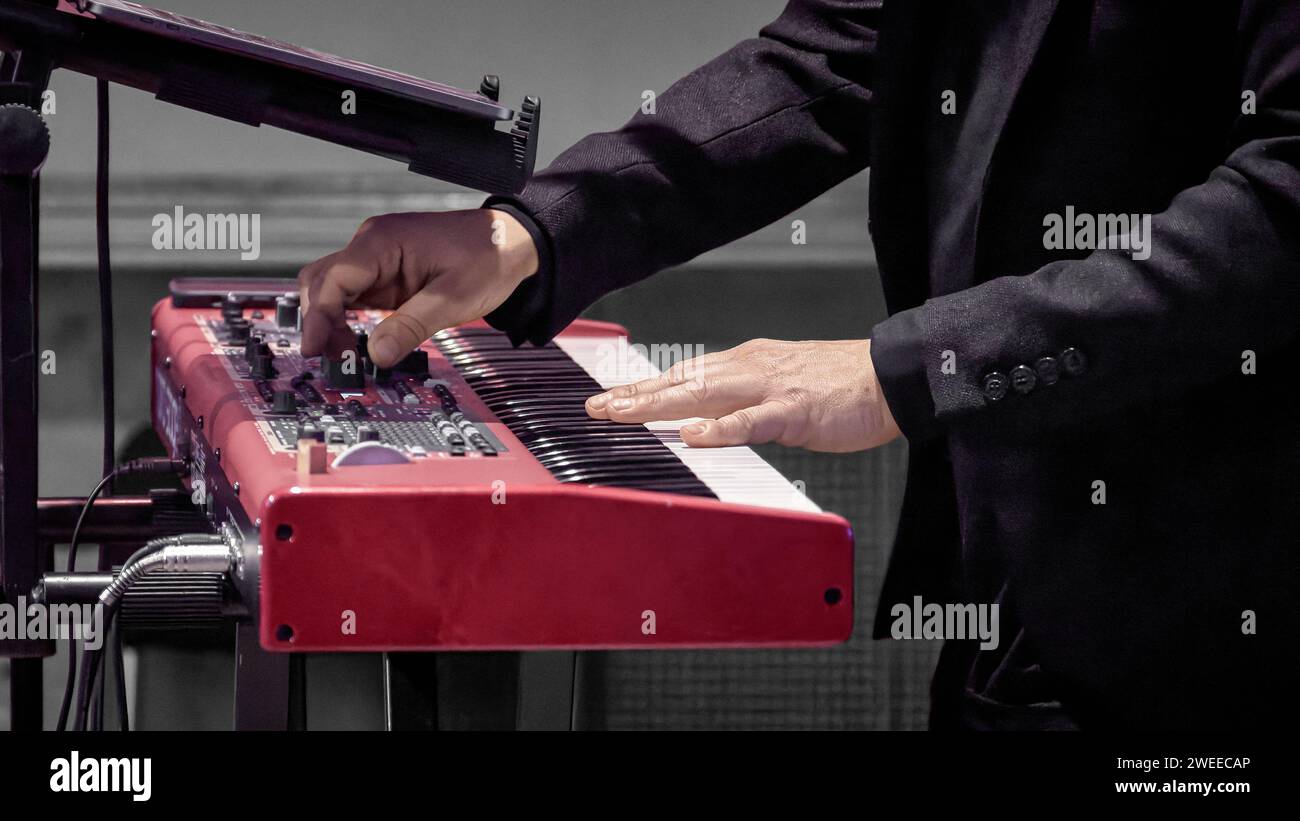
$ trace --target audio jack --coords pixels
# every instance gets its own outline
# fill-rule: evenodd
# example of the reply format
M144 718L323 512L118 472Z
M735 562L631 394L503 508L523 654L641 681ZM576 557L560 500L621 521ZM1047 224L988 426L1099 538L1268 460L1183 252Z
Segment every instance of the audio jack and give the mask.
M156 539L148 543L129 558L117 576L98 596L98 606L102 611L101 630L106 637L112 631L114 654L120 647L120 627L114 632L114 619L123 597L132 584L147 575L158 573L177 573L230 572L236 560L234 547L225 536L218 534L185 534ZM73 729L103 729L103 711L98 706L103 686L104 641L98 649L83 648L82 670L77 690L77 711ZM118 686L118 707L122 720L122 729L130 728L124 689L119 677ZM120 673L121 663L119 655L117 664Z

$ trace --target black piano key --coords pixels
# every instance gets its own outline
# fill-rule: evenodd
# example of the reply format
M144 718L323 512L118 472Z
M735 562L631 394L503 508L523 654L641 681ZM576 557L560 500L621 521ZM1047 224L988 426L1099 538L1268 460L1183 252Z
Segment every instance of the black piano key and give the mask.
M717 498L651 431L640 425L630 425L591 418L584 409L586 399L605 390L563 350L554 345L516 348L502 333L489 329L459 329L440 333L433 340L478 396L559 481L663 492L709 498Z

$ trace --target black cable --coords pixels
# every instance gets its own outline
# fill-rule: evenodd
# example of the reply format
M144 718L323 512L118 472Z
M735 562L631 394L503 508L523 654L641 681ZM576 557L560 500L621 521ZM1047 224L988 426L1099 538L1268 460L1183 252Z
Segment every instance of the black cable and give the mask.
M129 729L128 711L121 639L121 622L117 619L115 610L111 619L106 619L104 627L105 643L98 652L99 656L96 679L92 692L91 717L87 726L94 731L104 731L107 720L107 713L105 699L109 686L107 680L108 672L111 665L113 672L113 687L115 691L115 705L118 712L119 728L124 731Z
M184 461L160 457L149 457L133 460L111 470L95 487L85 501L74 526L69 545L67 572L74 573L81 534L85 521L96 500L115 476L145 473L154 474L179 473L186 467ZM66 730L74 693L77 687L77 649L75 639L69 638L69 666L57 726L58 731ZM134 559L141 551L137 551L128 562Z
M82 676L77 689L77 712L74 722L74 730L82 730L88 726L89 711L94 699L95 684L99 680L100 664L103 648L99 651L83 650ZM122 565L122 573L146 556L163 548L165 544L160 540L149 543L133 552ZM157 464L168 460L154 459L141 459L127 464L118 470L129 472L143 469L146 464ZM104 607L103 630L107 633L113 623L118 606ZM123 686L123 693L119 706L125 716L125 699ZM77 534L74 528L74 539Z
M97 244L99 301L101 332L101 360L103 403L102 479L84 505L75 527L69 549L68 572L74 572L77 549L82 525L96 498L111 486L114 475L115 451L113 326L108 211L109 199L109 86L105 80L97 80L96 240ZM69 640L69 666L57 726L58 731L65 730L77 679L76 643ZM87 674L96 672L82 667L82 680L86 681ZM86 664L91 661L90 651L86 651ZM84 716L78 716L78 724L84 725Z
M121 731L129 731L129 709L127 695L122 638L122 624L115 620L112 633L113 639L113 654L116 670L117 707L118 711L119 727Z
M88 716L91 695L97 670L97 652L85 647L82 652L83 657L77 689L78 693L76 711L73 722L73 731L81 731L85 729Z
M109 83L101 78L97 83L96 237L97 241L99 301L101 333L101 358L103 406L102 474L110 477L109 489L111 494L111 476L115 462L114 340L109 231L109 180L110 130Z
M115 471L115 363L109 222L110 98L109 83L99 78L96 84L97 100L96 229L101 340L101 371L103 399L102 441L102 474L108 478L106 490L111 496ZM104 706L104 678L107 661L98 670L95 703L97 729L102 729Z
M67 573L74 573L80 537L84 522L95 501L107 486L116 471L110 471L108 475L102 478L84 503L73 530L69 547L67 566ZM70 637L68 641L69 651L68 672L57 725L57 731L65 731L77 678L77 647L75 639Z
M89 712L86 724L87 729L94 731L102 730L104 674L108 661L102 647L96 654L95 674L93 680L89 705ZM103 638L106 645L108 638L107 633Z
M121 624L116 618L117 611L113 610L104 623L104 645L98 650L99 660L95 684L92 693L92 718L88 725L95 731L103 731L107 720L105 699L109 686L106 680L111 665L114 674L113 683L115 691L120 728L125 731L127 718L126 690L121 642L120 638Z
M73 730L102 729L104 721L102 698L110 635L115 619L131 586L152 572L176 573L181 572L230 572L234 558L231 545L223 535L214 533L191 533L153 539L131 555L116 577L98 596L98 605L101 609L104 640L97 649L91 650L89 640L83 650L83 658L79 680ZM124 686L119 691L119 709L125 711ZM120 648L119 638L113 637L114 648ZM119 674L119 683L124 685L124 674Z
M92 696L93 712L94 719L93 726L96 731L101 731L103 727L105 708L106 675L110 660L108 653L110 646L108 642L111 634L110 622L106 620L105 627L104 643L98 652L99 656L99 663Z

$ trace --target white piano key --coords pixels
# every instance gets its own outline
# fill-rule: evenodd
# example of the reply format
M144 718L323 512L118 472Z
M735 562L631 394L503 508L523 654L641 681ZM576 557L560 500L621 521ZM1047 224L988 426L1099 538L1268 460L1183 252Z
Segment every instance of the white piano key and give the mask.
M749 447L693 448L684 444L680 437L680 427L697 419L650 422L645 426L723 501L794 511L821 512L820 508L793 484ZM560 336L555 343L606 389L641 380L659 374L655 366L634 347L614 343L607 337Z

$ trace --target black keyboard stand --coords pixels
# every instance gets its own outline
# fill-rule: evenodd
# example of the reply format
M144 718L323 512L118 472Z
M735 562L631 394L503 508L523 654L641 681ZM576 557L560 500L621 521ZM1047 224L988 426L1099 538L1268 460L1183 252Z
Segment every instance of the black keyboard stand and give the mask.
M53 65L48 55L30 48L20 55L6 53L0 61L0 601L15 604L29 593L44 571L51 569L52 548L37 539L37 354L39 211L39 173L49 150L49 137L38 111ZM55 652L51 641L9 639L0 642L0 656L12 658L11 699L11 727L16 730L41 728L41 658Z
M17 604L52 567L53 543L42 536L38 512L37 432L39 177L50 143L40 111L52 71L63 68L154 94L160 100L252 126L268 125L404 162L413 172L490 193L517 193L534 172L541 102L526 96L507 132L495 122L372 90L359 90L304 72L55 10L52 0L0 0L0 602ZM243 675L237 684L237 727L293 727L301 723L301 660L266 656L245 628L242 647L260 676ZM54 654L53 641L0 640L0 657L12 658L11 711L13 729L40 729L42 713L42 658ZM356 112L342 115L340 103L344 90L357 93ZM479 91L496 100L499 83L488 75ZM267 693L275 703L268 715L254 708Z
M582 689L584 654L571 651L544 651L540 652L434 653L392 653L383 655L384 721L387 730L503 730L562 731L584 728Z

